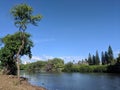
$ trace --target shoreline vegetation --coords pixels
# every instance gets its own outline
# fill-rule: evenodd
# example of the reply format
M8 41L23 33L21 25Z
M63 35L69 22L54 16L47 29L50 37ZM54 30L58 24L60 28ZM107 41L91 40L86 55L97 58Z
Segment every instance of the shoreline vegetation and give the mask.
M21 70L24 70L28 72L72 72L70 73L74 72L87 73L120 73L120 64L110 65L91 65L93 66L89 65L82 65L74 64L70 62L66 64L61 68L55 68L53 67L48 70L45 65L41 66L41 65L43 63L40 62L45 62L43 61L38 61L33 63L32 63L24 65L23 63L21 66ZM42 63L41 64L39 64L35 65L37 64L35 63Z
M108 47L108 51L103 52L102 50L101 55L101 56L100 58L97 50L95 55L91 55L89 52L88 58L80 60L77 62L74 60L67 63L64 63L64 60L59 58L47 59L49 60L45 61L40 60L36 62L24 64L21 64L20 68L21 70L25 70L31 72L87 72L91 73L96 72L94 73L98 72L101 73L99 72L106 73L120 73L120 54L119 52L118 57L115 58L113 52L112 48L111 46Z
M29 83L26 78L22 77L20 79L20 83L18 80L17 76L11 75L0 75L0 90L47 90L45 88L37 86L34 86Z

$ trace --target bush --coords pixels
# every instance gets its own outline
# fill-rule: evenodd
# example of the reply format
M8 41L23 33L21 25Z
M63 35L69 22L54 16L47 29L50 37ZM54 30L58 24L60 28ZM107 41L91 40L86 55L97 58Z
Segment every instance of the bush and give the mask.
M94 70L93 68L93 72L107 72L107 66L105 65L100 65L96 66L93 66Z
M66 64L63 71L66 72L107 72L107 65L79 65L77 64L75 65L70 62Z

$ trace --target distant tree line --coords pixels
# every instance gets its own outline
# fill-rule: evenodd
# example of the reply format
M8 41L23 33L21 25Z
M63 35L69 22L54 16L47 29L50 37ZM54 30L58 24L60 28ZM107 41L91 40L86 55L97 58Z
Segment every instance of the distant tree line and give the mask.
M102 50L101 57L101 61L98 53L98 51L96 51L96 55L92 55L89 53L87 62L88 62L89 65L101 65L99 64L106 65L111 65L116 63L117 62L115 58L114 60L114 56L113 51L111 47L111 46L108 47L108 51L103 52Z
M109 46L107 51L101 53L101 60L98 53L98 51L97 50L95 55L91 55L89 52L88 59L83 59L79 61L76 64L74 60L70 62L66 63L64 63L64 60L59 58L55 58L47 60L48 61L43 61L39 60L39 61L27 64L21 64L20 66L21 70L25 70L31 72L105 72L120 73L120 53L117 58L114 58L113 52L111 46ZM4 48L3 46L0 50L0 67L3 71L4 69L6 70L5 73L10 74L16 74L16 66L14 56L21 42L20 43L19 38L20 34L18 33L13 34L15 35L8 35L3 38ZM25 46L23 50L23 53L21 53L21 56L25 54L27 55L31 55L31 52L29 47L32 47L33 45L32 41L29 39L30 35L26 33L26 39L27 41ZM17 45L14 47L12 46Z
M53 58L55 59L50 59L47 61L39 61L31 63L24 65L22 63L21 67L21 70L26 70L32 72L61 72L64 68L64 60L63 60L59 58Z
M76 63L74 63L74 60L70 62L66 63L63 62L65 61L59 58L49 59L51 60L45 61L39 61L24 65L21 65L21 69L24 70L36 72L35 71L39 72L38 71L42 72L40 71L49 72L105 72L120 73L120 53L117 58L114 58L113 52L111 46L109 46L108 49L108 51L102 52L101 55L101 60L98 53L98 51L96 51L96 54L91 56L91 55L89 52L88 59L83 60L83 59L79 61Z
M98 51L96 51L96 55L91 55L89 52L88 60L87 60L89 65L99 65L100 64L100 60L99 56Z

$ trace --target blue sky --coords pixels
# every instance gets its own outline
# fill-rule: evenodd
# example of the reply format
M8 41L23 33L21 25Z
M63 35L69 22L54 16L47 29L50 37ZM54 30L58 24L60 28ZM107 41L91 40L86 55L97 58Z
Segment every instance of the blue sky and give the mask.
M32 26L31 25L27 28L27 32L33 35L32 36L31 40L32 39L34 43L34 47L32 50L33 55L33 59L45 59L57 57L60 57L66 60L66 61L73 60L73 59L78 60L82 58L88 57L88 53L95 54L96 50L98 50L100 54L102 52L100 51L105 51L107 50L109 45L111 45L115 55L120 51L120 44L119 40L120 28L120 1L118 0L10 0L5 0L1 2L0 3L0 17L1 23L0 21L1 28L0 33L0 37L4 36L8 34L12 34L18 30L14 25L14 21L9 11L14 5L22 3L25 3L33 7L34 11L34 15L39 13L43 15L43 18L38 25L38 27Z

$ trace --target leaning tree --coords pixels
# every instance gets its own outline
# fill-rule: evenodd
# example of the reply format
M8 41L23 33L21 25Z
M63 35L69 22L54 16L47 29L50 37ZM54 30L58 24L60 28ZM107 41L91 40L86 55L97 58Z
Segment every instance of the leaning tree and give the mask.
M3 47L0 49L0 65L3 72L3 74L10 74L15 75L17 74L16 59L15 61L16 57L16 54L19 49L19 47L20 47L22 43L20 39L20 32L16 32L15 34L11 34L11 35L9 34L2 38ZM33 48L33 43L31 39L30 40L31 35L27 33L25 33L25 37L24 39L25 41L24 46L21 51L20 56L26 55L29 56L30 59L32 55L31 50L32 46Z
M21 4L14 6L11 10L11 14L13 15L15 22L14 23L17 28L19 28L19 32L21 33L20 36L21 34L20 38L22 43L21 44L18 51L17 51L16 55L15 59L16 57L17 69L17 75L19 79L20 76L20 54L24 46L25 42L25 36L26 38L25 33L25 32L27 28L28 25L31 24L36 26L39 20L40 21L42 17L39 13L39 15L33 15L33 11L32 7L26 4Z

